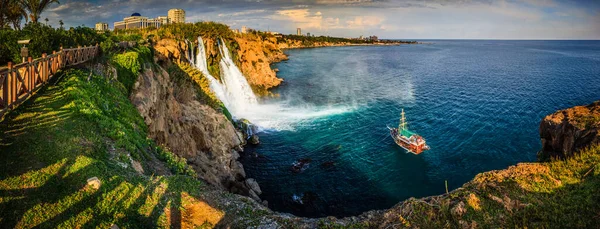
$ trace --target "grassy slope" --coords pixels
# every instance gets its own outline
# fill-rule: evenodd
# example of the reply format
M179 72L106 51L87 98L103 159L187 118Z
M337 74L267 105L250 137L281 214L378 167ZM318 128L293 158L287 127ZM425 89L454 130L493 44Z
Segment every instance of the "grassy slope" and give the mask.
M582 151L579 155L564 161L555 161L544 163L522 163L504 170L492 171L480 174L461 188L446 195L421 199L410 199L387 211L384 219L375 223L399 226L415 226L423 228L463 227L492 228L500 227L515 228L529 227L534 228L596 228L600 226L600 174L600 146L595 146Z
M198 206L198 198L204 186L200 181L184 175L166 176L153 176L146 165L147 175L139 175L133 169L120 167L119 163L129 164L128 152L134 160L143 162L151 160L154 154L159 157L166 152L155 149L151 140L146 139L146 128L142 118L128 100L125 87L119 82L110 82L103 77L93 75L88 83L89 72L80 70L67 70L49 85L41 90L31 99L8 115L0 125L0 212L0 228L30 228L36 226L43 228L90 226L108 227L116 222L121 228L143 228L169 225L169 219L183 215L187 206ZM97 176L103 183L98 191L86 186L86 179ZM213 208L213 219L205 218L210 222L216 223L223 213ZM212 209L206 203L201 209Z

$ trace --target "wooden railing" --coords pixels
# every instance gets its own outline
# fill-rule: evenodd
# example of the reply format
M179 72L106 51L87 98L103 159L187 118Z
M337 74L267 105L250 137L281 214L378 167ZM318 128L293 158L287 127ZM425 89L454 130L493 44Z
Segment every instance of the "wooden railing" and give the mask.
M54 52L50 55L42 54L41 58L35 59L29 58L26 62L15 65L9 62L7 68L0 70L0 118L10 109L29 98L36 89L43 85L51 79L59 69L69 66L80 64L95 58L99 53L99 45L90 46L67 49L62 49L58 52Z

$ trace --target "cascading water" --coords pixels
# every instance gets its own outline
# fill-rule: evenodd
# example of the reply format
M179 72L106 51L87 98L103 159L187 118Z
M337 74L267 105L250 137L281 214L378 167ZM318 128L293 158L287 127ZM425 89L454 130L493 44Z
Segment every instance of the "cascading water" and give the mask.
M222 58L220 59L221 78L228 94L228 98L232 98L230 106L231 104L230 112L239 118L243 117L254 109L258 103L258 101L246 79L230 57L229 51L223 40L221 38L219 45Z
M296 101L292 106L290 101L279 101L271 103L260 104L257 98L246 79L239 69L232 60L228 49L222 39L218 39L219 45L219 50L222 57L219 64L221 72L221 82L212 76L208 70L205 45L202 38L198 36L198 50L195 60L195 67L203 73L208 80L210 88L223 103L235 119L245 118L254 124L258 126L260 130L269 129L279 130L292 129L294 125L304 120L317 118L346 112L351 109L348 107L316 107L310 104L298 104Z
M188 47L188 52L186 52L186 56L189 62L190 62L193 66L195 62L193 54L193 47L192 43L188 40L186 39L185 41L189 48Z
M206 52L204 44L202 38L198 36L198 54L197 52L195 67L202 72L209 82L209 87L215 94L219 100L221 100L227 109L231 109L230 99L225 91L222 84L209 73L207 63Z

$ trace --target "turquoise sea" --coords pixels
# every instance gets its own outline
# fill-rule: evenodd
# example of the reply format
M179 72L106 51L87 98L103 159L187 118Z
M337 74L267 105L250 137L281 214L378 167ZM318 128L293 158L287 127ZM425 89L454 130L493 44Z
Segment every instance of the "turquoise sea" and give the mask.
M479 173L504 168L517 163L535 161L537 152L541 147L538 128L542 118L558 110L577 105L584 105L600 99L600 41L508 41L486 40L432 40L420 45L340 47L286 50L291 60L275 64L279 77L285 80L281 86L273 91L281 97L265 99L261 103L275 103L284 101L290 108L297 107L299 114L310 108L322 110L313 116L297 116L302 118L286 124L285 128L267 128L260 133L261 145L247 146L241 160L248 176L257 179L263 192L262 196L273 210L309 217L357 215L367 210L388 208L409 197L421 197L445 193L445 180L451 189L456 189ZM390 137L386 125L397 125L401 108L405 110L410 129L425 137L432 149L420 155L412 155L396 145ZM293 164L299 161L307 162L298 172L292 169Z

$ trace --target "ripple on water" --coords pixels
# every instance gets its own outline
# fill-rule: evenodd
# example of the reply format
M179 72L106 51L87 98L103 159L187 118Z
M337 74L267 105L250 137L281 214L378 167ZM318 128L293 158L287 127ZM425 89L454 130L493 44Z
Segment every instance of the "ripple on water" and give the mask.
M281 98L268 101L284 108L257 115L267 127L260 135L262 145L246 148L242 161L248 176L257 179L263 192L262 196L274 210L312 217L331 215L338 216L355 215L367 210L387 208L404 199L445 193L444 181L448 180L451 189L457 188L480 172L504 168L515 163L535 160L535 154L540 147L538 132L539 120L558 109L589 103L600 98L600 64L598 57L600 42L534 41L435 41L433 45L412 45L388 47L346 47L294 50L288 50L290 60L276 65L286 83L274 91L281 94ZM386 124L397 125L401 107L405 109L410 128L425 137L432 149L419 156L406 153L389 138ZM304 171L296 173L290 169L294 162L308 158L312 161ZM337 108L344 108L343 112L330 112ZM253 156L256 151L262 157Z

